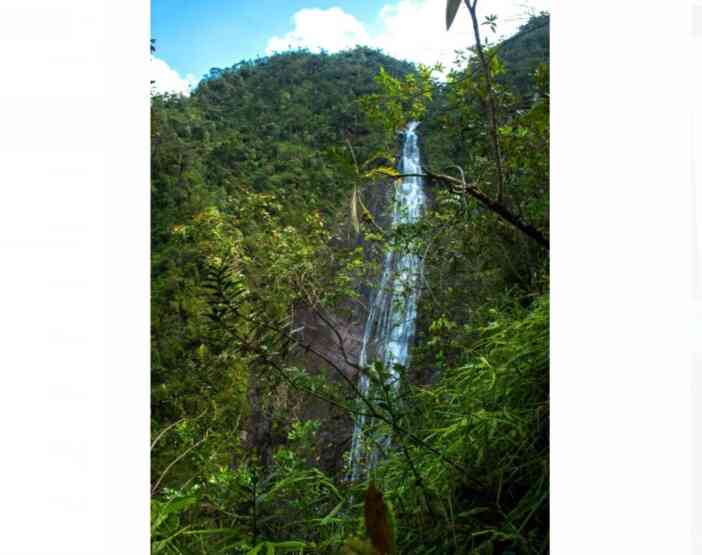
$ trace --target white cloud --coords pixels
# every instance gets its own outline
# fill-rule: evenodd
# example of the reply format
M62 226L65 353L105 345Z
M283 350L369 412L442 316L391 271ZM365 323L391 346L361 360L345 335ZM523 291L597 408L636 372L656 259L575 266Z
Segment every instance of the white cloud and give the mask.
M181 94L188 96L198 81L192 74L187 74L184 78L179 75L177 71L171 68L164 60L151 56L151 80L155 81L152 88L158 93L163 93L168 92Z
M303 9L295 13L293 17L294 29L282 37L273 37L269 40L266 50L268 54L278 51L283 51L293 48L307 48L313 51L318 51L322 49L333 52L354 47L359 44L365 45L372 42L362 23L352 16L336 6L326 10L318 9Z
M473 44L472 28L467 9L462 3L449 33L445 28L445 0L398 0L383 7L378 16L382 31L371 37L362 22L338 7L326 9L302 9L293 15L294 29L282 37L273 37L268 41L267 53L301 47L316 51L322 48L330 52L351 48L358 44L384 49L386 53L397 58L430 65L440 61L447 68L454 62L456 50L463 50ZM513 34L519 26L527 21L529 12L537 13L550 7L550 0L531 0L527 3L522 0L492 0L478 3L478 14L481 20L488 15L494 14L498 16L497 36L486 26L481 26L481 34L492 40Z
M464 15L459 12L450 31L445 30L445 0L400 0L398 3L384 5L380 13L380 18L383 24L383 32L376 38L378 46L391 56L429 65L440 62L447 67L452 63L455 57L455 49L465 49L472 41L472 34L468 17L460 17L467 14L466 6L461 6Z
M400 0L396 3L384 5L380 13L380 18L383 24L383 31L376 39L376 45L395 57L429 65L440 62L447 68L453 64L456 50L464 50L474 43L472 27L468 10L462 2L451 28L447 33L445 26L445 0ZM518 30L519 26L527 21L529 12L537 13L542 10L548 10L549 0L531 0L528 5L524 1L506 0L491 0L478 3L477 12L481 21L488 15L497 14L497 33L493 33L488 26L481 26L481 37L494 41L498 38L509 36Z

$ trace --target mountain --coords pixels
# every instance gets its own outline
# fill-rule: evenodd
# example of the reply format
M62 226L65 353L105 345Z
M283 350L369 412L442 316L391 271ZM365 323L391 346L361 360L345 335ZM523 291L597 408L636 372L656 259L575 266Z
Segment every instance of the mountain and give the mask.
M152 552L157 553L363 553L373 549L401 553L544 553L548 551L548 192L549 170L548 14L530 20L517 34L489 50L495 83L488 87L482 69L472 62L453 72L445 82L432 79L427 70L365 47L334 54L293 51L210 70L190 96L154 95L151 100L151 302ZM371 348L367 367L359 364L364 346L400 311L392 306L416 306L416 332L403 340L410 351L401 366L375 359ZM421 162L427 204L420 217L402 218L394 201L403 182L398 161L408 135L401 130L417 118L418 150L405 158ZM348 480L351 432L363 413L378 460L360 474L374 479ZM392 257L422 272L406 280ZM393 274L391 293L379 294L384 269ZM367 540L357 537L364 503ZM401 381L389 388L387 376L399 376ZM494 123L489 116L490 101L495 105ZM361 379L371 386L359 394Z
M550 15L546 12L529 19L525 24L521 26L516 34L500 44L498 52L505 66L504 76L497 81L512 89L522 98L529 98L535 94L536 90L533 75L540 64L549 64Z

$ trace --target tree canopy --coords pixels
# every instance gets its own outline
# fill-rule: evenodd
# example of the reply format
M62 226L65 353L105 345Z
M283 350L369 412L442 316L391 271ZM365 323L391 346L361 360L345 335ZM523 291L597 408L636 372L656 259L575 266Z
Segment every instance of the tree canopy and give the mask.
M462 53L464 62L443 81L432 71L364 47L334 54L293 51L210 70L190 96L154 95L151 100L152 345L152 552L157 553L548 553L548 284L549 162L548 14L529 20L514 37ZM378 280L383 251L389 246L415 251L423 260L416 335L399 398L363 399L356 386L359 372L387 372L375 361L372 369L358 368L358 347L351 338L368 313L368 299ZM390 228L387 215L398 178L399 131L410 119L418 119L428 210L417 223ZM392 436L392 446L365 482L348 481L348 453L353 417L361 411ZM446 20L470 15L449 0Z

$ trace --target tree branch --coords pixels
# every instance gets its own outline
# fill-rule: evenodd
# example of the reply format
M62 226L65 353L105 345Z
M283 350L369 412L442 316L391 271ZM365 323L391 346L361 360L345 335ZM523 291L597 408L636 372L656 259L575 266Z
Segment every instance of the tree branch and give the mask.
M450 188L452 192L467 194L475 198L485 207L496 214L502 219L538 243L548 251L549 249L549 241L539 229L525 221L502 204L494 200L476 186L465 182L451 176L436 173L425 170L424 174L401 174L397 177L427 177L439 180L459 186Z
M501 204L503 196L503 173L501 159L501 153L497 133L497 112L495 96L492 87L492 79L490 69L482 47L476 9L477 0L474 0L472 6L469 0L464 0L469 10L476 42L476 48L482 69L486 79L487 99L487 103L489 123L489 132L493 154L495 160L497 184L497 202Z
M394 432L403 435L417 446L434 454L442 461L460 472L459 479L469 487L479 488L483 485L470 478L466 468L446 456L410 431L397 424L394 420L377 411L373 403L362 394L350 378L332 361L325 355L312 349L311 345L306 345L293 337L287 336L294 342L328 363L342 378L352 390L356 398L360 399L369 412L365 416L378 419L389 425ZM285 374L277 363L273 361L270 354L244 340L232 330L227 328L229 332L247 348L266 362L272 367ZM343 407L334 401L319 395L314 395L319 399L333 404L350 412L355 412L347 407ZM243 318L260 324L264 327L272 327L264 323L258 322L254 319L249 319L240 314L238 315ZM294 387L300 387L293 382L288 381ZM276 329L277 333L282 333L280 329Z

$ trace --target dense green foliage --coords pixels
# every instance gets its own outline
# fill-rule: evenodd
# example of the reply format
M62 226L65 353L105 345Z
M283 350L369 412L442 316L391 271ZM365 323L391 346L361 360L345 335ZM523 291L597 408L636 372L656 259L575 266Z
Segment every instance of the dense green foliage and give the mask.
M308 406L333 406L343 417L336 434L347 434L354 411L371 411L371 420L392 432L394 447L371 473L385 499L380 514L392 524L392 553L547 553L548 544L548 251L513 222L523 222L548 236L548 15L531 19L514 38L484 49L491 72L489 79L473 58L442 81L434 80L431 69L400 62L367 47L332 55L295 51L210 71L190 97L152 96L152 549L153 553L364 553L381 541L367 505L372 490L322 466L321 422L303 417ZM416 249L424 258L424 275L411 367L406 368L401 398L367 405L354 395L353 382L334 371L334 360L317 360L317 371L311 371L316 345L305 345L296 329L305 310L338 315L354 303L361 304L376 275L373 260L387 244ZM418 224L391 230L384 226L382 207L393 182L398 130L409 119L418 117L432 206ZM496 111L493 134L486 107L492 102ZM499 168L494 156L494 140L499 144Z
M498 51L505 68L505 73L497 78L498 83L509 87L525 101L529 101L539 89L533 78L534 69L541 64L549 64L549 32L550 18L548 14L543 13L538 16L533 17L520 28L519 32L512 37L500 43Z

